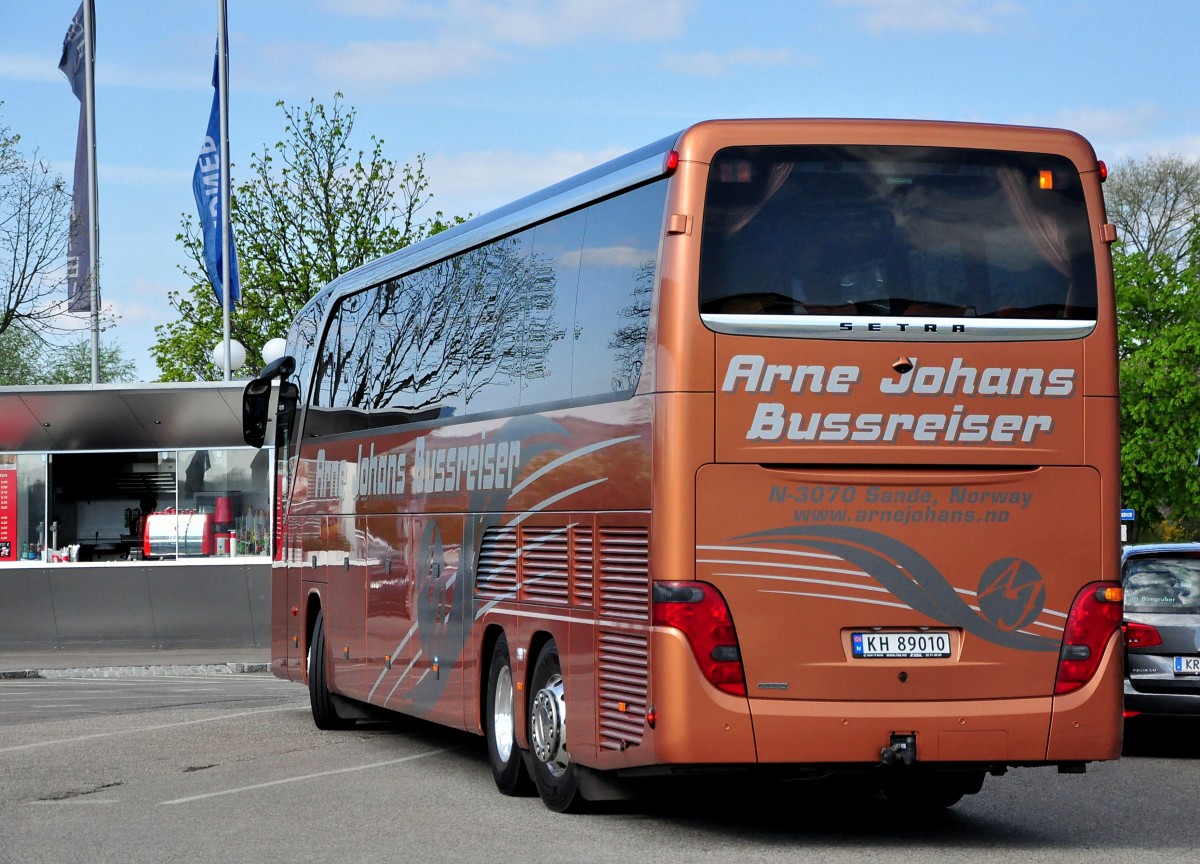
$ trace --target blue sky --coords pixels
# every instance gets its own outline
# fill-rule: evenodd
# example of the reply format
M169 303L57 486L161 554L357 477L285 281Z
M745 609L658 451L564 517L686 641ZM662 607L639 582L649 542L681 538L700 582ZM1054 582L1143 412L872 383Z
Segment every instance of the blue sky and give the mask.
M1200 159L1200 3L1189 0L819 0L502 0L227 0L230 38L230 128L233 174L282 136L282 116L275 102L329 101L337 90L358 112L354 143L367 149L370 133L384 140L385 155L404 164L424 153L434 208L450 214L480 213L706 118L763 116L898 117L1063 126L1085 134L1111 167L1125 158L1172 152ZM148 352L155 326L173 319L166 292L186 288L177 234L182 213L195 214L190 179L212 99L210 80L218 5L216 0L97 0L96 86L102 303L120 317L105 337L119 342L147 381L159 374ZM57 66L64 34L80 0L0 0L0 120L70 180L79 105Z

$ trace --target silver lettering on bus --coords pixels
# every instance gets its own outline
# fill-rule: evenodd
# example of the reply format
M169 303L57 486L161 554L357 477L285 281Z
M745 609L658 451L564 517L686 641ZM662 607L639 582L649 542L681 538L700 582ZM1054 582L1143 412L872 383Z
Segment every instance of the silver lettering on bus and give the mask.
M423 436L414 441L414 456L411 486L412 494L432 494L511 489L520 464L521 442L517 440L441 448L430 448Z
M758 403L746 439L752 441L803 441L836 442L840 441L897 443L901 432L908 433L913 441L919 443L987 443L994 444L1033 443L1040 434L1053 432L1054 420L1050 415L988 414L965 414L965 406L955 405L950 414L938 413L909 414L897 413L885 415L876 413L853 415L846 413L788 412L783 403Z
M860 368L853 366L836 366L827 371L825 366L805 365L768 364L761 355L736 355L730 361L722 388L724 392L737 392L740 380L745 392L772 393L776 384L790 382L790 392L797 393L809 392L820 393L847 394L860 379Z
M1074 391L1076 370L1063 368L1047 370L1039 368L988 367L980 370L965 364L963 358L954 358L949 367L935 366L921 366L915 362L911 370L893 379L883 379L880 384L880 392L891 395L933 395L1030 396L1061 397L1070 396Z

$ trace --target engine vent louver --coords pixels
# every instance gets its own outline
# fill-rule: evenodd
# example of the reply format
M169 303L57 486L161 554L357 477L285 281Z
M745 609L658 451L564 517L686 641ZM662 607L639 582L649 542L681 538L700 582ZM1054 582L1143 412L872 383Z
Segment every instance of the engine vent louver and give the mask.
M515 528L493 527L486 530L481 544L476 579L476 593L479 598L494 600L515 599L517 586L517 532Z
M648 531L645 527L626 528L601 528L600 533L600 617L645 622L649 616Z
M641 743L644 734L648 687L648 638L643 634L602 630L599 634L598 667L598 735L601 749L622 750Z

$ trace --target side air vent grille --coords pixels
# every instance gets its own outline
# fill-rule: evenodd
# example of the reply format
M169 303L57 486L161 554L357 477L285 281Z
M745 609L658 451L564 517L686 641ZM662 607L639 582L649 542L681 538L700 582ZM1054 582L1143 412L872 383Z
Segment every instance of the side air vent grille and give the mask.
M520 568L520 599L524 601L555 605L567 605L569 601L569 575L570 571L569 536L566 529L524 528L520 529L521 545Z
M623 750L641 743L644 734L648 687L648 640L646 635L602 630L599 634L598 679L599 696L598 705L598 731L600 748L608 750Z
M600 617L637 621L646 621L649 614L648 529L641 527L625 528L603 528L600 532Z
M577 526L572 529L572 551L573 603L579 606L592 607L594 599L594 533L591 527Z
M481 544L476 582L476 593L478 597L492 600L515 599L517 583L517 533L515 528L492 527L486 530Z

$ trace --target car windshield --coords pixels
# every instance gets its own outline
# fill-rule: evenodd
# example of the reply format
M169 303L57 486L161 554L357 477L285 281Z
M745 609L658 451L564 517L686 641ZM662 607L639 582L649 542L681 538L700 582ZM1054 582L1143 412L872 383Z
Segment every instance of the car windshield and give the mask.
M1126 563L1124 579L1125 595L1125 607L1127 611L1157 613L1200 613L1200 557L1166 556L1133 557Z

